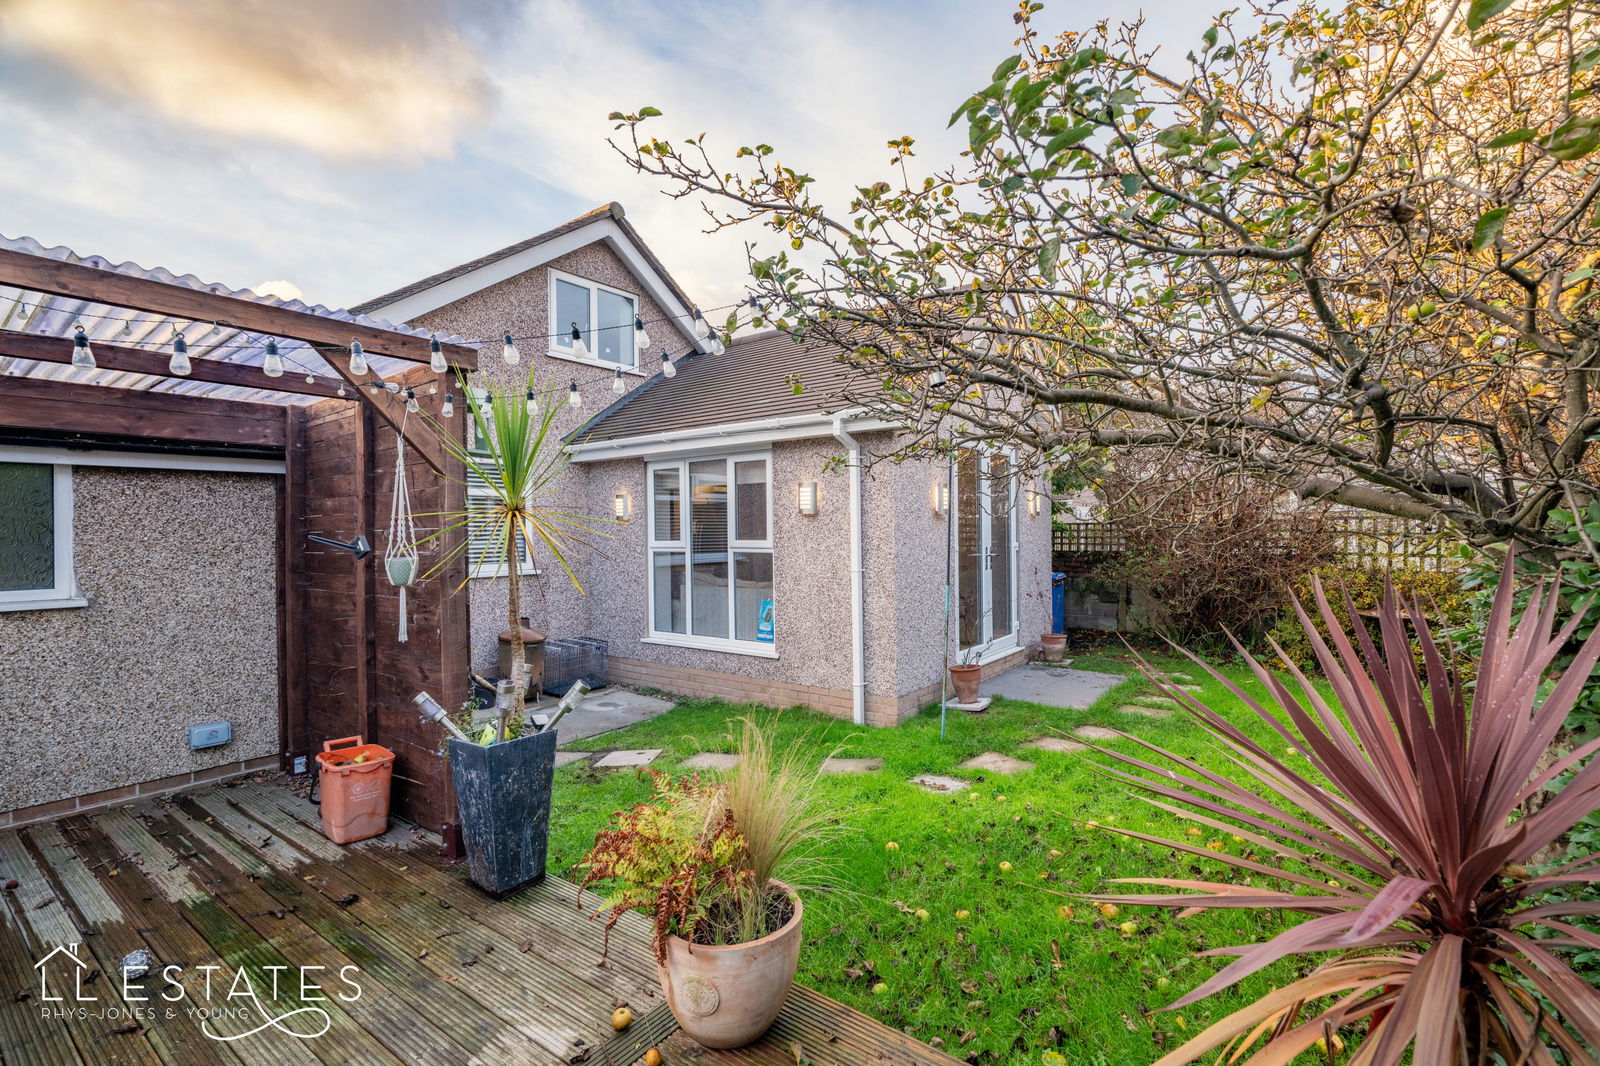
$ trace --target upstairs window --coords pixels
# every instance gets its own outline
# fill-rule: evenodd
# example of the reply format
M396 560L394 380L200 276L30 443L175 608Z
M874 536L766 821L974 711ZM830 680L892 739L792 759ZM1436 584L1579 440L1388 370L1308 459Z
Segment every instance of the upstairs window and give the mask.
M588 361L630 368L636 367L635 322L638 314L636 298L632 295L583 278L551 270L550 303L551 353L568 358L577 358L571 328L576 324L588 349Z

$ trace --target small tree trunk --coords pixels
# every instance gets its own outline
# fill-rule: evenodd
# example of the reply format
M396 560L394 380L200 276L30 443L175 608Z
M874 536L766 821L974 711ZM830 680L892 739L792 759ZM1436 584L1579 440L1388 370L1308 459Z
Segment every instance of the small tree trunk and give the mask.
M525 713L526 681L526 652L521 634L520 611L521 580L519 555L514 524L508 522L506 556L508 564L508 627L513 634L512 651L513 680L520 678L521 682L513 686L514 692L513 711L519 720Z

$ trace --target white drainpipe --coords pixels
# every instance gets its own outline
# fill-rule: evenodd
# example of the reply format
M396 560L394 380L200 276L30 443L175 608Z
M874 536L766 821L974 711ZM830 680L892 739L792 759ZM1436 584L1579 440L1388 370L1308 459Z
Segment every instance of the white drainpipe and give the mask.
M860 444L844 429L845 414L841 413L832 420L833 435L848 451L849 487L850 575L852 617L852 717L855 724L866 724L865 697L866 689L864 583L862 522L862 456Z

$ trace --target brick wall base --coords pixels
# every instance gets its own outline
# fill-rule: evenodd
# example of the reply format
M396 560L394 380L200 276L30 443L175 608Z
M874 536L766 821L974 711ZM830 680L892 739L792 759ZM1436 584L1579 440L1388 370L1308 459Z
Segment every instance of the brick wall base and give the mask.
M852 694L848 688L824 688L613 656L607 662L610 681L630 687L656 689L686 697L719 698L732 703L757 703L775 707L803 706L847 720L853 715ZM867 724L877 727L891 727L918 713L923 707L940 699L942 680L894 697L868 693L864 704ZM993 677L1025 662L1033 651L1026 647L983 666L982 677Z
M142 799L175 792L196 785L209 783L266 769L276 769L280 761L276 754L175 775L160 779L63 799L0 813L0 828L20 827L28 824L59 819L75 814L100 810Z

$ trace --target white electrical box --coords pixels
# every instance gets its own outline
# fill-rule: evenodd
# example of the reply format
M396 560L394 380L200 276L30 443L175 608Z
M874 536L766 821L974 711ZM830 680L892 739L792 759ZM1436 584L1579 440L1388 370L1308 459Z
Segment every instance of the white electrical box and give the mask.
M224 745L231 741L231 723L226 721L190 726L189 731L189 745L192 751Z

